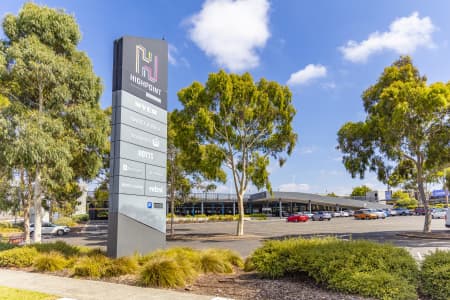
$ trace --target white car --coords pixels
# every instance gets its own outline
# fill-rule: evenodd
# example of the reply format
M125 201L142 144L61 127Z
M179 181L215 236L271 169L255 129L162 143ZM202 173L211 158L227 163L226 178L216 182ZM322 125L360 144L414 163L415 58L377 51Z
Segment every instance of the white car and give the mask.
M70 232L70 228L66 226L61 226L50 223L45 222L43 223L42 224L42 228L41 233L44 234L49 234L54 235L61 236ZM33 234L35 230L34 224L30 224L30 234Z
M332 217L341 217L341 213L338 211L334 212L331 213Z
M386 214L382 211L374 209L369 209L370 213L372 213L376 214L378 219L384 219L386 218Z
M349 213L346 211L341 211L340 213L341 217L349 217Z
M442 219L446 217L447 211L446 209L442 209L436 208L438 209L433 209L431 213L432 218L435 219Z

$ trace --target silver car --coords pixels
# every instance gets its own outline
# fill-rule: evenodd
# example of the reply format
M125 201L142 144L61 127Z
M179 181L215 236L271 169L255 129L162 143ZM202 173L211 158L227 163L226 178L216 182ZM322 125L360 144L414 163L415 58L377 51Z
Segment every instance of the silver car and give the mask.
M55 225L55 224L45 222L43 223L42 224L42 228L41 233L44 234L54 235L61 236L69 232L70 232L70 228L66 226ZM35 228L34 224L30 224L30 234L33 234L35 230Z
M431 215L433 219L444 219L446 216L447 211L446 209L442 209L436 208L438 209L432 209Z
M321 221L326 220L330 221L332 217L330 213L328 212L322 211L318 211L320 212L316 212L312 217L312 220L315 221Z

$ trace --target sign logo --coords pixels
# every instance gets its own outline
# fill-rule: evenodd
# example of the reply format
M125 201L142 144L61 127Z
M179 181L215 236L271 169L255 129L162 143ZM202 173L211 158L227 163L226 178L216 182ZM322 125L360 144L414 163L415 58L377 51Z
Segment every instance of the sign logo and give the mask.
M147 208L152 208L153 207L153 203L151 202L147 202Z
M155 83L158 81L158 57L152 54L152 52L148 51L144 47L140 45L136 45L136 70L135 68L136 73L149 80L150 82Z

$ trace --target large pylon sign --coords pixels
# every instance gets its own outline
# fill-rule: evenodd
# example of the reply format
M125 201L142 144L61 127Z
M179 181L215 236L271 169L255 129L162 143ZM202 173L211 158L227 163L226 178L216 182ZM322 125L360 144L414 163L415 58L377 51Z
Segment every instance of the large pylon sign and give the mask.
M166 173L167 151L167 92L168 44L162 40L146 39L126 36L114 41L113 93L110 174L109 217L107 254L113 258L132 254L136 252L145 253L165 246L166 234Z

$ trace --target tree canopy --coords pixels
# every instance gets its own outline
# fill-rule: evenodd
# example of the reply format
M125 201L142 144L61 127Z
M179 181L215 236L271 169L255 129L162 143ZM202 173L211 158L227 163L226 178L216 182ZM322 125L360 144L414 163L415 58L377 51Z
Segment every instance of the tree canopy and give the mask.
M61 186L81 180L88 180L94 178L102 166L104 157L108 151L109 124L107 114L101 108L99 102L102 91L101 79L94 73L89 57L85 53L76 49L81 37L79 28L74 17L62 11L27 2L22 8L18 15L8 15L4 18L3 27L6 37L0 52L5 54L0 61L0 94L9 101L7 106L1 110L0 119L1 160L9 169L22 171L28 183L33 185L32 195L38 219L41 199L48 194L59 194L65 190ZM36 220L37 241L39 239L39 220Z
M260 189L264 187L271 191L268 168L271 158L278 161L282 166L287 156L291 154L297 140L297 136L292 127L292 122L296 112L292 102L292 96L288 87L265 79L255 82L249 73L241 75L231 74L221 71L210 74L205 85L195 82L190 86L179 91L178 97L184 108L173 112L173 120L181 134L176 135L175 144L181 148L190 155L190 159L196 164L205 164L206 173L213 177L223 171L222 167L228 167L231 173L237 198L240 217L237 230L238 235L243 235L243 196L250 183Z
M367 186L365 185L361 185L363 186L358 186L353 188L351 195L352 196L366 196L367 192L373 191Z
M367 115L365 121L359 122L349 122L343 125L338 132L339 148L344 155L343 160L345 167L354 178L359 175L362 179L366 171L372 171L377 173L378 179L386 183L398 183L405 179L413 179L419 193L421 202L428 208L428 200L426 196L424 186L430 173L449 164L450 158L450 83L444 83L438 82L428 85L426 77L421 75L418 70L413 64L410 57L404 56L385 69L376 83L368 88L362 95L363 104ZM431 216L428 212L425 219L424 231L430 231Z

